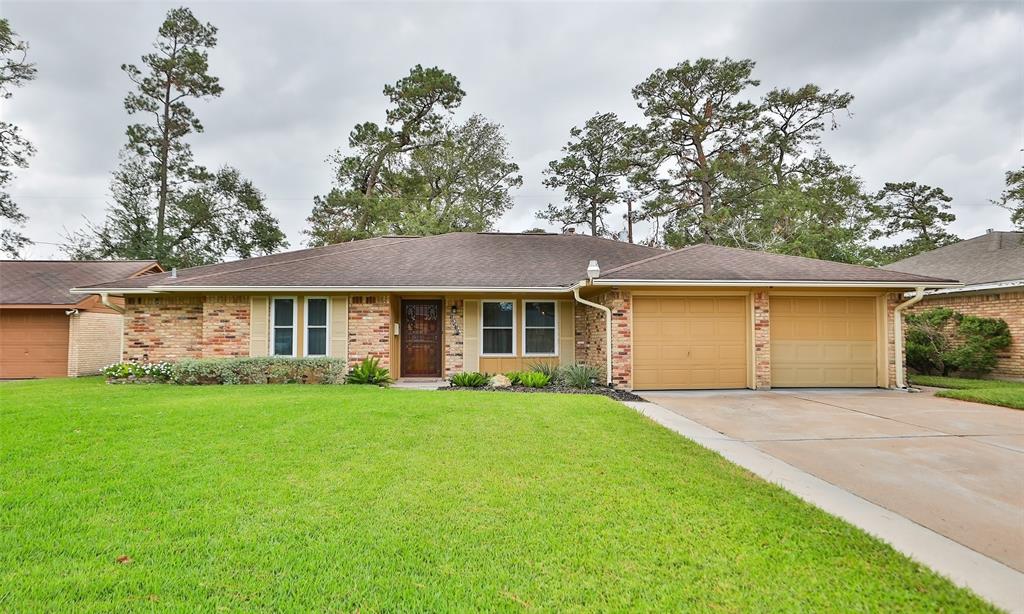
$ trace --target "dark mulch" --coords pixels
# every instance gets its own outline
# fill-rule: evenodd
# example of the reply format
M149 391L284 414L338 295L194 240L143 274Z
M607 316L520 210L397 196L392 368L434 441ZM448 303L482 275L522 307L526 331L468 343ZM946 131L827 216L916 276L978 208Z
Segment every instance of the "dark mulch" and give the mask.
M498 388L491 386L477 388L444 386L438 389L443 390L455 391L464 390L504 392L537 393L582 394L594 394L606 396L619 401L644 401L644 399L632 393L601 386L585 389L563 386L552 385L541 388L536 388L517 386Z

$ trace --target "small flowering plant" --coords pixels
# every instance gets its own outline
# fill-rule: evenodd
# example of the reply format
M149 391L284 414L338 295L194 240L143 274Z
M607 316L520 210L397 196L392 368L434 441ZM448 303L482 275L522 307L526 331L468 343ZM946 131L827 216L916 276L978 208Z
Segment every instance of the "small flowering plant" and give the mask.
M154 381L167 382L171 376L171 363L165 362L146 363L126 362L120 362L109 365L102 370L102 374L109 380L115 381L144 379Z

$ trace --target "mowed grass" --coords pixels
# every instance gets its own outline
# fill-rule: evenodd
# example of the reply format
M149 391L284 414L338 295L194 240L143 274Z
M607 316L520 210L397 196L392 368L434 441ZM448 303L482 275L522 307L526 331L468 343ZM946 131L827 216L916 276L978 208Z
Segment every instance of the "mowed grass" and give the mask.
M0 533L0 611L253 610L296 611L646 610L959 611L992 609L979 599L866 535L606 398L596 396L388 390L350 386L185 387L108 385L95 379L0 383L0 478L3 529Z
M913 384L938 387L947 389L936 392L936 396L996 405L1017 409L1024 409L1024 383L1001 380L991 380L936 376L914 375L910 378Z

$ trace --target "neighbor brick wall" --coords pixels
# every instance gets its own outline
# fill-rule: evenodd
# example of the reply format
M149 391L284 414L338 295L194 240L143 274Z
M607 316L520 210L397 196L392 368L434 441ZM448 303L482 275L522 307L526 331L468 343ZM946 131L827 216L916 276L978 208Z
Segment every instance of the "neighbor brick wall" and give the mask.
M991 377L1001 378L1024 379L1024 291L1016 290L1006 292L964 295L942 295L926 298L911 308L910 312L917 313L930 309L941 307L949 308L964 314L987 318L1000 318L1007 322L1011 336L1011 345L1005 350L998 353L998 361L996 369L991 373Z
M612 385L617 389L632 389L632 297L629 291L615 289L587 299L609 307L612 313ZM602 380L606 382L605 316L604 311L578 303L575 313L576 359L600 369Z
M122 314L81 311L77 315L71 316L69 326L68 367L67 375L72 377L98 374L103 367L119 361L121 356Z
M754 291L752 295L754 336L753 340L754 346L754 385L756 389L769 389L771 385L771 354L770 331L770 303L768 291Z
M391 318L389 298L386 294L371 296L351 296L349 302L348 327L349 342L348 347L348 358L350 366L362 361L368 357L374 357L379 359L381 367L390 369L390 350Z
M463 351L465 335L465 328L463 304L463 300L449 297L445 299L443 316L444 320L444 340L445 346L444 377L449 377L464 370L464 356ZM454 305L457 314L452 318L451 310Z
M203 304L202 323L202 354L203 358L243 357L249 355L250 315L250 298L246 296L208 296Z
M203 326L203 297L176 296L126 297L124 320L124 343L123 360L173 361L183 358L198 358L202 356Z

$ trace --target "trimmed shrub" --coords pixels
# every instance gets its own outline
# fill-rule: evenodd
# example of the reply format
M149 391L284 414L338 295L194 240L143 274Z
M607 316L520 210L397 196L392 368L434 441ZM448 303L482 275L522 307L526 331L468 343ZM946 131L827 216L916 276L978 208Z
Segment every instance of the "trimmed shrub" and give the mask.
M552 379L548 374L538 371L528 371L520 374L520 380L519 385L531 388L540 388L548 386L551 383Z
M906 319L907 326L906 335L906 361L908 366L919 373L926 374L945 373L947 370L945 364L945 356L950 346L950 339L946 332L946 325L954 315L953 310L946 308L936 308L916 314L907 314Z
M451 386L460 387L480 388L489 385L491 381L490 377L484 374L477 372L464 372L455 374L450 377L450 382Z
M560 369L560 377L563 384L571 387L584 389L593 387L600 378L600 373L598 369L590 365L583 363L578 363L565 366Z
M346 382L352 384L369 384L387 387L392 381L389 370L379 366L379 359L372 357L368 357L349 372L345 379Z
M1008 326L1004 320L965 315L947 308L938 308L907 316L906 356L908 366L922 374L937 374L948 375L953 370L972 374L983 375L993 370L997 362L996 352L1010 346L1011 338Z
M171 365L170 382L185 385L215 385L300 383L305 384L335 384L342 383L345 366L345 361L341 359L321 357L300 358L272 357L253 357L247 358L185 359Z
M148 363L120 362L105 366L100 373L110 381L131 381L138 380L158 382L166 382L170 380L172 372L172 364L167 362Z

